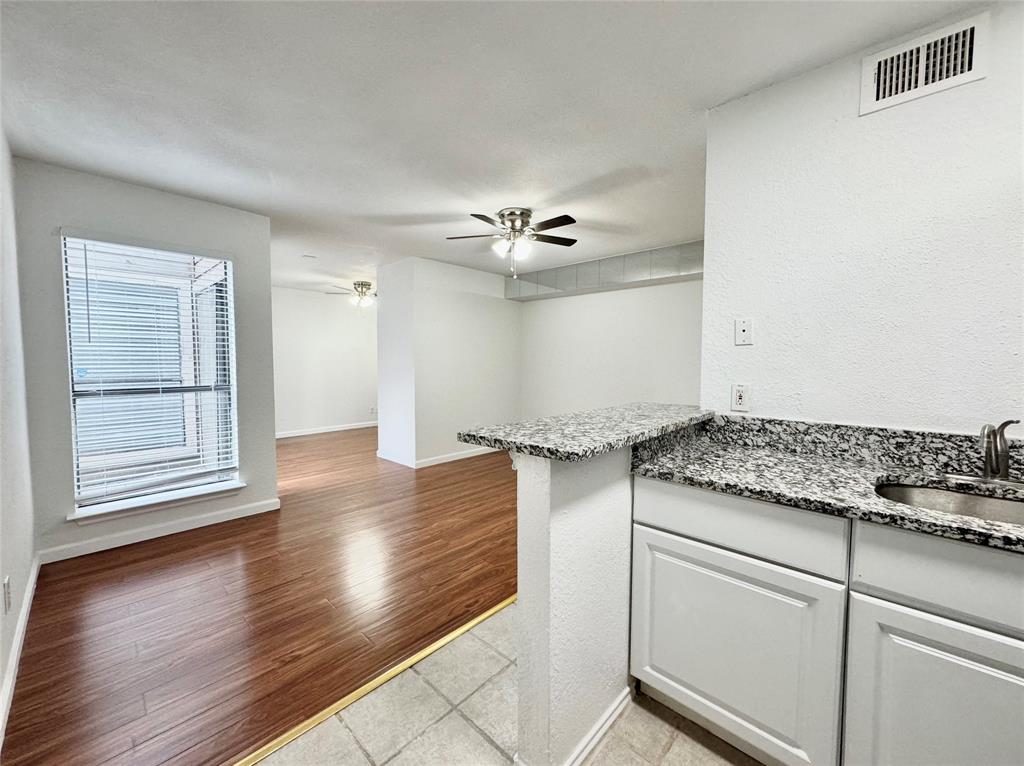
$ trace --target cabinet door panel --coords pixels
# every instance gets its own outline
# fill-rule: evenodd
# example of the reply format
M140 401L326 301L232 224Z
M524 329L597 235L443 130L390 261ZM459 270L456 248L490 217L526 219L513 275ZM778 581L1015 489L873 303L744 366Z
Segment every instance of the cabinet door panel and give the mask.
M840 584L635 524L631 674L748 746L752 754L787 764L836 764L843 621L846 589Z
M852 594L848 654L845 751L845 766L1020 766L1024 761L1024 642L868 596Z

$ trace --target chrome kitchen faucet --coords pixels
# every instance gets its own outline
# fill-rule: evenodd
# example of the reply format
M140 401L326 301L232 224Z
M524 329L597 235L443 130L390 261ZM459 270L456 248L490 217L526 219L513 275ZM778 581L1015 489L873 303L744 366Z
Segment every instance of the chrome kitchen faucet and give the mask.
M983 426L980 433L980 445L983 453L984 463L982 477L986 479L1000 479L1005 480L1009 478L1009 446L1004 430L1010 425L1020 423L1020 420L1008 420L996 427L989 423Z

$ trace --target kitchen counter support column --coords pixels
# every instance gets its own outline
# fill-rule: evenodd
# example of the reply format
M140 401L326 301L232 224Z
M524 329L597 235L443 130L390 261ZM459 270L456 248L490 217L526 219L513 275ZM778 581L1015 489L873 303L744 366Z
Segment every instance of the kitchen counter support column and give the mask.
M514 423L477 427L458 433L459 441L510 451L518 476L518 745L517 762L530 766L575 766L581 762L628 699L628 675L632 508L631 447L676 433L713 418L713 412L689 405L640 402Z
M580 462L565 462L513 452L513 463L518 473L518 593L519 645L518 762L530 766L559 766L579 763L628 699L628 661L632 480L630 472L630 450L627 446Z

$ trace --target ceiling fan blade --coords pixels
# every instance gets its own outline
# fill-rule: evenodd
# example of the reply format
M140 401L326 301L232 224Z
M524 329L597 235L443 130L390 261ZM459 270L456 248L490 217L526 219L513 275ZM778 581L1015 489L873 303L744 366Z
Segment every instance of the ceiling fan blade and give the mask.
M535 232L539 232L559 227L576 223L575 219L569 215L562 215L560 216L546 220L532 226Z
M475 218L491 225L497 228L503 228L499 222L488 216L483 214L469 214Z
M449 237L445 239L452 240L458 239L479 238L494 238L500 235L485 234L483 235L470 235Z
M576 243L577 239L574 239L557 236L538 234L533 237L533 241L564 246L570 246Z
M344 287L345 286L331 284L330 287L336 290L340 290L346 293L352 293L355 291L350 288Z

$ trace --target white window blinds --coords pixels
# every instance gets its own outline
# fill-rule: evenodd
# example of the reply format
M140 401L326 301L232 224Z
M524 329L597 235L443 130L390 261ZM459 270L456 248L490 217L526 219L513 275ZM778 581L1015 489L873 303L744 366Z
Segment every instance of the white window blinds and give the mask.
M72 408L76 507L87 506L236 479L238 466L236 425L232 275L230 261L70 237L63 237L63 248Z

